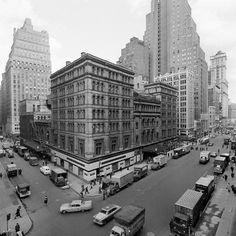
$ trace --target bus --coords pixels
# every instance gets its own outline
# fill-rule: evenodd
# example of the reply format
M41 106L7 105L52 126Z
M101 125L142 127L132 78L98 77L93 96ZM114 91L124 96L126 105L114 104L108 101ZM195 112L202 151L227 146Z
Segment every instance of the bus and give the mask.
M19 146L18 149L18 153L22 158L24 155L28 150L27 148L23 146Z

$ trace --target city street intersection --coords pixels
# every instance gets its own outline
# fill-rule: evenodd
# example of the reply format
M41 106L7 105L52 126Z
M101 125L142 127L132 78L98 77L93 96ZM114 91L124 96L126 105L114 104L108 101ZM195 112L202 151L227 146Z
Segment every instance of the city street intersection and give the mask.
M112 203L122 206L133 203L145 207L146 211L146 220L145 225L140 235L144 236L151 232L155 235L169 235L169 221L172 216L174 204L186 189L193 187L195 182L203 175L207 174L212 174L213 164L213 158L207 165L199 165L199 150L192 150L190 153L178 159L169 161L167 166L158 171L150 171L149 175L143 179L134 183L129 187L123 190L117 194L103 201L100 197L93 197L93 208L91 211L82 213L75 213L63 215L59 213L59 208L62 203L69 202L74 199L79 199L79 195L72 189L63 190L57 187L50 181L48 177L41 174L38 167L31 167L28 162L16 154L13 160L22 171L23 176L30 182L32 195L28 198L22 200L30 217L34 223L29 235L40 236L65 235L71 236L74 235L99 236L108 235L114 223L112 221L102 227L95 225L92 220L93 216L105 205ZM213 147L209 147L209 150L216 151L222 144L222 139L216 137ZM43 196L47 194L49 201L47 206L43 204ZM5 166L7 161L6 158L1 158L1 163Z

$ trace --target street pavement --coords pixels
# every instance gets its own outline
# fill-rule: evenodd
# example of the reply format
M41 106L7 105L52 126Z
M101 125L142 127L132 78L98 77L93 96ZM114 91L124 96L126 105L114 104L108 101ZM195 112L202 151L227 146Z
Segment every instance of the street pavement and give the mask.
M146 220L144 228L139 235L142 236L146 235L163 236L169 235L169 222L173 214L174 204L186 189L193 187L195 182L202 176L208 173L211 174L213 169L213 159L205 165L199 165L199 151L194 150L190 153L176 160L173 159L168 162L167 166L158 171L153 171L146 177L123 190L117 194L102 201L100 197L93 197L93 208L90 212L61 215L59 211L60 204L79 198L77 192L81 191L80 187L83 182L80 179L76 185L76 177L71 175L69 179L72 188L63 190L57 187L51 182L47 176L42 175L39 171L39 167L33 167L17 155L14 161L23 171L23 176L28 179L31 185L32 196L29 198L24 199L23 202L26 207L27 211L33 222L33 227L29 234L33 236L44 236L63 235L70 236L75 235L94 236L103 236L108 235L115 222L110 222L103 227L99 227L92 222L92 217L104 206L110 203L114 203L123 206L131 203L140 205L145 207L146 211ZM216 138L214 141L215 145L208 150L216 151L222 145L222 138ZM220 196L225 197L225 192L221 189L225 187L219 187L214 195L219 197L219 202L221 202ZM46 207L43 203L43 198L46 193L50 202ZM215 230L220 229L220 225L218 224ZM210 236L215 234L198 234ZM223 220L224 211L220 215ZM97 190L93 190L95 195ZM212 208L215 206L209 204ZM216 236L225 236L220 234ZM3 158L0 162L4 162ZM229 202L226 198L225 202Z

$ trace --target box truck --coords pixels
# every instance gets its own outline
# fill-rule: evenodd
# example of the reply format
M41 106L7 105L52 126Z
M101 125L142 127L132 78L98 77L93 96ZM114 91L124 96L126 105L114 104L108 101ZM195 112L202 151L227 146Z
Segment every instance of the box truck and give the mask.
M131 205L127 205L129 206L125 206L117 213L116 213L114 217L115 221L115 225L112 229L110 233L110 236L133 236L135 235L142 229L145 222L145 208L139 206Z

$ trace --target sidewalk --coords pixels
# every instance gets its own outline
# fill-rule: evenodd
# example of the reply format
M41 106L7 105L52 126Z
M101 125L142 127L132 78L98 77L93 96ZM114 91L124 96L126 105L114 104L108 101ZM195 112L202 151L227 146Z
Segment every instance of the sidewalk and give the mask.
M195 232L195 236L232 236L236 235L235 231L230 234L231 228L233 228L233 224L234 216L236 221L236 212L235 214L236 206L236 195L232 191L228 192L227 187L227 182L229 182L231 187L233 183L236 187L236 176L233 178L230 177L231 171L229 166L223 175L228 174L228 181L226 182L222 176L217 177L217 183L216 188L211 200L200 221L200 223L197 227ZM236 171L234 169L234 174ZM234 167L235 169L235 164Z
M19 199L16 194L13 186L5 174L5 170L0 162L0 172L4 174L2 178L0 178L0 233L4 232L3 231L7 232L7 214L11 213L11 218L8 222L8 228L12 233L8 235L14 236L15 234L15 226L18 222L20 226L20 230L24 232L26 234L28 233L32 226L32 222L27 213L24 206L23 206L21 201ZM21 215L22 217L15 219L14 219L17 207L21 205Z
M80 194L82 190L82 185L84 185L84 188L88 187L88 190L90 192L84 195L85 199L86 197L90 198L95 197L99 197L103 195L99 194L99 184L97 181L96 184L91 187L91 185L86 181L81 178L72 174L73 173L68 172L68 179L70 188L72 188L76 193ZM54 166L54 164L50 162L47 164L51 169L55 168L59 168L62 169L62 168L58 166Z

